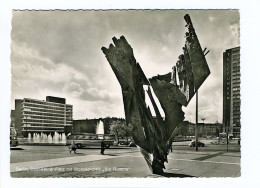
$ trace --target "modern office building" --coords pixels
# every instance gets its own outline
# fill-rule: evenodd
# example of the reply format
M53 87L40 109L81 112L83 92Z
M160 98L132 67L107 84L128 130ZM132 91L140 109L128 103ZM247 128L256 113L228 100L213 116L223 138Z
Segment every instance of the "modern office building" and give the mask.
M230 135L235 137L240 134L240 126L241 128L240 120L241 116L240 107L241 100L240 99L240 85L241 81L240 76L240 47L230 49L226 50L223 54L223 123L225 130L223 131L228 131Z
M26 136L31 132L31 135L35 133L38 134L42 133L49 134L60 133L64 133L64 127L68 126L72 126L73 106L69 104L66 104L66 99L57 97L47 96L46 101L27 98L21 99L15 99L15 126L18 133L20 135L22 134Z

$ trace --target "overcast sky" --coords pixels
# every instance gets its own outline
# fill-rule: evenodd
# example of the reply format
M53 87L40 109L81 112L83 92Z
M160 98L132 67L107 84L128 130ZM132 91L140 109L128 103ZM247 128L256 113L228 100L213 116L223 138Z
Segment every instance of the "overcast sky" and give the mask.
M102 46L108 47L114 36L118 38L123 34L132 47L136 59L140 64L145 74L149 78L158 74L164 74L170 72L182 50L185 40L184 35L186 31L184 15L188 13L190 15L202 48L206 47L211 51L206 57L211 73L199 90L199 119L202 117L206 118L205 122L222 122L222 80L223 52L227 49L240 46L239 33L240 28L239 19L239 12L235 10L183 11L171 10L167 11L13 11L12 26L11 62L12 66L12 109L14 109L14 99L30 98L44 100L46 96L66 97L66 102L73 105L73 118L78 119L108 117L124 117L124 110L120 86L110 66L101 50ZM186 120L195 122L195 96L187 107L183 107Z

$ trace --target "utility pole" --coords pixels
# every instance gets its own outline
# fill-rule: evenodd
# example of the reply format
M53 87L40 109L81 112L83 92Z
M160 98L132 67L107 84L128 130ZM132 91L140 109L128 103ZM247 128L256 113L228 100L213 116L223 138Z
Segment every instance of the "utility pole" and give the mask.
M197 89L196 96L196 117L195 132L195 143L196 151L198 151L198 91Z
M229 127L228 126L226 127L226 143L227 143L227 148L226 148L226 151L228 152L228 140L230 140L228 139L228 134L229 134ZM228 125L228 124L227 124Z

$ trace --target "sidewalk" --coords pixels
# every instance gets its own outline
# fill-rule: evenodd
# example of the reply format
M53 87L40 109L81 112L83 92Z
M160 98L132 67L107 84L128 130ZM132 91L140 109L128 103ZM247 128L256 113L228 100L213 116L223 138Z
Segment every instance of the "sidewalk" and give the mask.
M42 160L16 163L11 163L11 167L10 170L13 177L149 177L155 178L164 176L153 175L150 171L142 155L138 151L133 153L127 153L100 155L88 155ZM207 152L180 151L176 151L169 154L168 159L169 163L166 163L165 176L168 177L240 177L240 153L224 152Z
M55 167L59 166L68 165L74 164L87 162L101 160L107 159L111 159L119 156L99 155L90 155L86 156L76 156L63 158L59 158L44 160L31 161L27 162L13 163L10 164L10 172L17 172L26 171L35 170L43 168Z

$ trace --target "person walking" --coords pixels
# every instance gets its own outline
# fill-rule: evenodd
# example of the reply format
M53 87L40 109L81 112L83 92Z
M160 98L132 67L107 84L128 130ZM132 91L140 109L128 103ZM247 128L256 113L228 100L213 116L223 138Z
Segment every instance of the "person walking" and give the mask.
M101 142L101 152L100 152L103 156L104 154L105 148L105 144L103 139Z
M70 151L74 151L75 154L76 152L76 148L77 150L75 142L73 140L69 149L70 153L72 152Z

